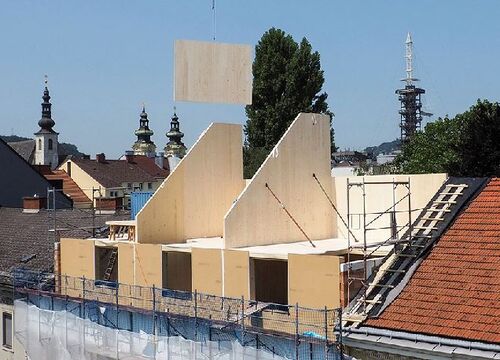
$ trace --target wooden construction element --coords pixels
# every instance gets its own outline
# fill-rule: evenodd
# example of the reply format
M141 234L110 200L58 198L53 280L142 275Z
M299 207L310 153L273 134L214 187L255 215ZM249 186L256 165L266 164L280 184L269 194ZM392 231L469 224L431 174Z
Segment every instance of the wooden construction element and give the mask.
M223 250L224 262L223 260L224 272L224 296L228 297L237 298L242 296L246 299L250 299L249 270L249 254L247 251L231 250Z
M94 250L95 242L92 240L84 239L76 239L64 238L60 240L61 274L76 277L85 277L89 279L95 279L94 256Z
M252 180L226 215L224 226L224 236L227 248L296 242L311 239L325 239L335 237L336 217L328 200L313 178L313 173L323 185L327 193L331 198L330 151L330 122L327 115L300 113L254 176Z
M193 248L191 253L192 259L192 289L204 294L208 294L222 296L223 289L222 288L222 251L218 249L209 249Z
M352 235L359 240L363 238L363 197L361 188L352 188L348 200L347 195L347 181L352 184L366 182L382 184L380 185L366 185L366 212L367 216L366 221L373 223L369 226L378 230L370 230L367 234L368 243L385 240L391 236L390 211L395 211L395 219L398 226L408 223L408 198L408 190L402 186L398 186L393 193L392 182L407 181L411 183L410 205L411 209L411 218L416 219L426 205L447 179L447 174L396 175L389 175L338 177L332 178L332 186L335 197L335 204L340 213L345 217L349 209L350 219L345 218L345 222L350 221ZM337 219L338 229L336 237L348 238L347 228L340 219ZM393 202L400 202L392 209ZM399 232L404 234L404 229ZM386 212L385 216L380 214Z
M213 123L207 129L139 213L136 218L136 238L139 243L153 243L157 244L180 243L193 238L222 236L224 215L244 187L242 157L242 132L241 125Z
M251 104L252 100L252 48L248 45L227 44L221 43L181 40L175 41L174 101L186 101L220 103Z
M136 222L133 220L123 220L119 221L109 221L105 223L109 226L109 240L122 240L135 241L135 228Z
M322 308L326 306L329 308L335 308L340 307L340 269L341 257L325 255L301 255L289 254L288 264L289 280L289 303L292 304L298 303L302 306L314 308Z

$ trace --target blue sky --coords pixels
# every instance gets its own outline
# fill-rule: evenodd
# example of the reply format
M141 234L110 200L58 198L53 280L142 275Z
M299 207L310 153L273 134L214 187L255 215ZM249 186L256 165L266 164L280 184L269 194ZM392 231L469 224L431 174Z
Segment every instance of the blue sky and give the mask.
M53 104L53 116L62 142L73 142L85 153L105 152L110 157L118 156L130 148L134 140L133 131L137 128L141 104L145 101L157 147L163 148L173 108L176 104L187 146L191 145L211 121L245 123L244 106L172 102L173 43L177 39L210 40L213 34L211 0L171 1L88 0L84 1L0 0L0 100L1 108L0 133L30 136L37 130L44 74L48 74ZM281 28L299 40L305 36L320 53L326 80L323 88L329 95L329 103L335 114L336 142L342 148L359 149L398 137L398 104L394 90L403 84L398 80L404 77L404 41L409 30L412 34L415 45L415 75L427 91L424 101L426 109L438 116L463 112L479 98L500 101L500 0L433 0L407 1L399 0L251 1L217 0L217 41L256 44L263 33L272 26Z

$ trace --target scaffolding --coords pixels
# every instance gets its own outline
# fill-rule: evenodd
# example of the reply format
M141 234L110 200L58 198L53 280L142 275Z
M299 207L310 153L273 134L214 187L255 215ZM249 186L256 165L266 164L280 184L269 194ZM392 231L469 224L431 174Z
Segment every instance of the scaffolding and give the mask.
M342 359L341 322L341 309L310 309L297 305L292 306L216 296L197 292L188 292L152 287L133 286L118 283L22 270L18 270L13 273L15 307L22 316L16 317L16 336L27 349L35 349L39 352L47 351L53 353L57 350L76 358L86 359L96 355L112 358L173 359L181 356L187 345L198 349L185 358L225 358L225 354L244 354L245 358L322 359ZM65 349L53 349L54 344ZM37 358L43 358L39 353Z
M360 292L361 296L357 299L362 303L363 314L366 314L367 304L371 301L367 299L367 292L369 285L368 280L370 276L368 266L368 260L374 256L381 247L393 245L396 250L399 244L410 241L406 236L399 236L400 233L404 232L411 237L412 229L411 183L409 178L404 181L392 179L392 181L366 181L363 176L362 181L352 182L348 177L347 182L347 237L348 241L347 262L347 299L351 302L351 285L357 281L360 286ZM367 192L366 190L368 186L392 186L392 205L383 211L367 212ZM351 213L351 190L360 188L362 200L362 213ZM382 241L375 241L367 243L368 233L372 231L379 231L389 230L391 234L388 238ZM353 215L361 217L362 239L357 239L351 230L352 220ZM361 273L354 273L352 268L354 252L359 253L360 250L363 264ZM398 224L397 217L398 213L403 213L407 214L407 220L402 224ZM389 225L375 226L376 222L384 218L388 218ZM404 194L397 199L397 193L399 188L403 188ZM407 209L402 210L398 210L398 205L406 203ZM354 239L355 245L351 244Z

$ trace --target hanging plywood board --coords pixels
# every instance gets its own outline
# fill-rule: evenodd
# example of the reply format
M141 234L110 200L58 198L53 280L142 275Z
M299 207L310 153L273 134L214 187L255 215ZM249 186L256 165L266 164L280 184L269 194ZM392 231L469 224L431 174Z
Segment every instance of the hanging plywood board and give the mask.
M324 255L301 255L289 254L288 262L289 284L289 304L298 304L305 307L316 308L336 308L340 306L340 257Z
M243 295L245 299L250 299L250 287L249 282L250 278L249 269L249 254L247 251L231 250L223 250L224 260L224 297L239 298Z
M252 49L250 45L231 44L183 40L177 40L175 44L174 101L187 101L216 103L251 104L252 100Z
M335 233L336 221L333 210L327 198L314 178L313 173L318 178L328 196L332 198L332 185L330 171L330 123L328 115L301 113L293 122L227 214L225 218L224 238L227 248L297 242L307 240L300 227L310 239L323 239L332 238ZM288 216L280 204L283 204L293 219Z
M137 215L137 241L141 243L154 243L159 244L180 243L192 238L222 237L224 218L225 214L244 187L242 157L242 125L213 123L202 135Z
M191 253L192 257L192 289L198 291L199 293L222 296L222 251L219 249L211 249L193 248Z

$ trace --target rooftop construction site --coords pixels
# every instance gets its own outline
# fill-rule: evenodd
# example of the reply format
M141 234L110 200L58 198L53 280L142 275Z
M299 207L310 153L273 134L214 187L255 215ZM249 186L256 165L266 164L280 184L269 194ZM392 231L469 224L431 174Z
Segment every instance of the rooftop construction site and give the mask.
M163 125L155 122L158 104L137 106L128 148L114 158L106 143L94 152L95 158L80 152L75 145L58 140L66 123L52 119L53 89L44 77L41 118L32 139L13 135L0 139L0 160L5 172L0 181L0 226L3 231L0 252L0 360L103 359L262 359L327 360L500 359L500 148L500 104L480 100L466 112L431 122L425 87L416 86L414 42L410 32L399 43L400 62L405 64L404 86L392 86L393 120L398 140L361 151L335 146L334 113L328 106L319 54L305 37L299 43L282 30L271 26L254 46L217 41L216 2L211 1L212 42L173 38L167 52L170 69L166 72L174 106ZM204 110L195 114L203 125L190 140L194 128L185 104ZM213 120L244 108L247 122ZM96 143L111 121L103 121L88 134ZM117 126L107 140L111 143L121 134ZM167 124L159 140L154 140L156 129ZM117 56L116 67L122 66L127 56ZM432 93L436 87L429 82L426 88Z

